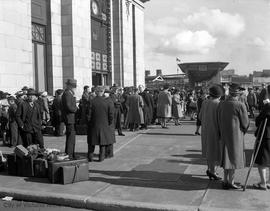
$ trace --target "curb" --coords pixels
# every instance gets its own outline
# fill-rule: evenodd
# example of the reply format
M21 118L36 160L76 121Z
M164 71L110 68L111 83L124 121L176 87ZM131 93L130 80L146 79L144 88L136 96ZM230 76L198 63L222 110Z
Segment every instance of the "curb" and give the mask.
M111 200L94 197L90 197L85 195L81 195L61 194L46 192L28 191L17 189L1 188L0 193L0 197L10 196L17 200L21 200L35 202L44 203L54 205L65 206L84 209L100 210L105 211L127 211L125 210L134 211L198 211L198 206L168 205L158 204L143 202L139 202L119 200Z

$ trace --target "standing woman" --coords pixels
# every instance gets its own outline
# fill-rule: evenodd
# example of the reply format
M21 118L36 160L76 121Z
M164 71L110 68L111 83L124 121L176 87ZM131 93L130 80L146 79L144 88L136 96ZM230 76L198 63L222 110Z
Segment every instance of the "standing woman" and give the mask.
M221 158L221 146L219 136L217 113L218 106L220 102L220 98L223 94L223 91L221 87L217 85L213 85L209 90L209 95L210 95L209 99L204 100L202 103L201 109L198 117L201 122L201 132L202 152L202 156L206 158L207 162L208 169L207 169L206 173L210 180L212 179L217 180L222 179L216 174L215 167L220 164Z
M166 120L169 118L171 118L171 113L172 99L171 94L169 91L169 84L165 84L163 88L165 89L159 93L157 103L157 117L160 118L161 127L163 128L167 128L166 124Z
M183 117L181 102L180 91L177 89L175 89L174 92L172 99L172 115L175 121L175 125L177 126L182 124L181 123L180 124L179 119Z
M256 126L259 127L264 121L267 117L268 120L263 137L262 142L257 155L255 162L258 166L258 170L260 177L261 181L258 183L253 185L254 188L262 190L267 190L267 188L270 188L270 174L268 180L266 180L266 171L270 166L270 103L269 98L268 100L264 100L265 105L260 108L262 108L261 112L257 118L256 119ZM261 132L263 131L258 131L258 129L257 128L258 134L257 132L258 137L261 137ZM270 90L270 86L267 87L268 92L268 94Z
M243 103L238 100L239 92L239 86L236 84L232 84L229 89L229 94L228 98L220 102L218 109L218 121L220 136L222 147L222 155L221 166L224 170L224 178L223 189L239 189L242 187L235 184L234 179L236 169L241 169L245 167L244 141L244 136L249 126L249 120L247 111L246 107Z

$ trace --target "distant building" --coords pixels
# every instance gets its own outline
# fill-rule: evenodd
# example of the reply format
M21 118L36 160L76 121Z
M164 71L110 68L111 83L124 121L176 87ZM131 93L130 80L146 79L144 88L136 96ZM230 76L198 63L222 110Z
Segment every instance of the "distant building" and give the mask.
M226 69L228 70L224 70L220 72L221 82L223 84L228 84L232 82L232 77L236 76L235 71L234 69Z
M252 77L252 82L254 87L260 87L263 83L270 84L270 70L268 69L266 69L262 71L254 71Z
M179 89L185 88L189 86L189 82L188 77L184 74L177 74L163 75L161 69L157 69L156 71L156 75L152 76L150 75L150 71L148 70L145 71L145 84L147 88L152 89L157 89L161 88L164 84L168 83L172 87L181 88Z

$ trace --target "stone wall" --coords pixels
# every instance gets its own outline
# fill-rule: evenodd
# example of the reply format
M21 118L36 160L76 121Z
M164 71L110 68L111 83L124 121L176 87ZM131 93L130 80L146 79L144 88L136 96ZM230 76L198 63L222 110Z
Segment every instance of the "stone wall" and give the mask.
M135 33L136 45L136 85L144 85L145 83L145 75L144 56L144 8L140 5L135 5L135 31L132 33Z
M47 51L48 58L47 59L48 85L50 94L54 94L55 90L62 88L63 88L63 78L62 57L62 40L61 19L61 0L50 0L50 12L49 10L50 16L48 22L48 30Z
M31 0L1 0L0 7L0 76L0 90L6 91L13 94L25 85L32 86L34 82L33 78L32 55L32 47L31 24Z

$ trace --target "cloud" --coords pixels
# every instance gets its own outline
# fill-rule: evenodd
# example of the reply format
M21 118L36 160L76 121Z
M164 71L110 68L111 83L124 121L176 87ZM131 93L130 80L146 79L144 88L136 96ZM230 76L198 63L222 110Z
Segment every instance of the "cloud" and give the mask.
M219 9L215 9L201 8L199 12L195 13L194 13L183 20L184 23L190 26L195 26L200 28L203 27L207 27L207 28L212 34L217 35L227 35L235 37L239 36L245 29L245 22L243 18L243 17L238 14L232 14L224 12L223 12Z
M259 37L255 37L252 42L251 44L252 44L258 47L262 47L266 45L265 41L261 38Z
M195 53L200 54L204 54L208 53L210 49L214 47L217 39L211 35L208 31L197 31L193 32L189 30L185 30L185 31L180 32L175 35L171 38L163 39L161 44L157 47L156 51L172 55L187 54L193 54Z
M176 33L178 30L179 19L172 17L164 17L166 18L159 19L155 21L147 21L145 24L145 29L146 33L152 34L155 35L164 36Z

